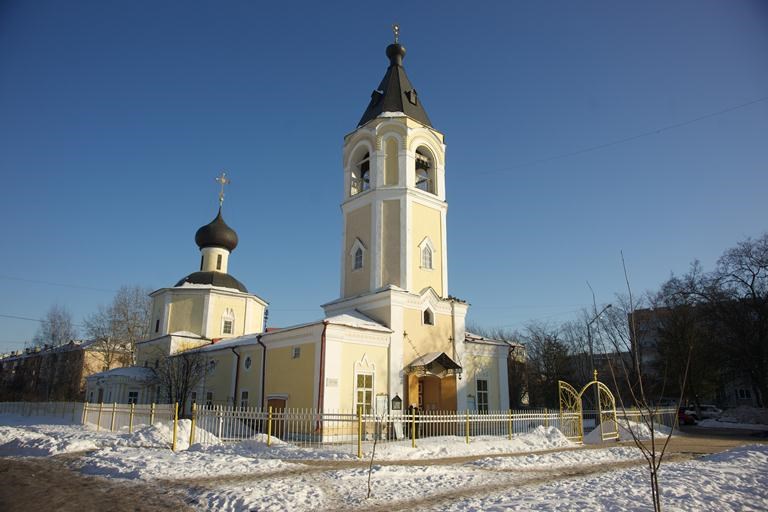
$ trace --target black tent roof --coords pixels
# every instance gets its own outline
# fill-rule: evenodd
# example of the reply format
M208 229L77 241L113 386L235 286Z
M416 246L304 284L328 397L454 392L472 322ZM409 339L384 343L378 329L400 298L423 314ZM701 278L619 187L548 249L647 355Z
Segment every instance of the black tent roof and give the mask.
M371 95L371 100L358 125L361 126L385 112L402 112L407 116L427 126L432 126L428 116L419 98L415 89L410 82L402 65L406 50L402 45L395 43L387 47L386 54L391 62L379 86Z

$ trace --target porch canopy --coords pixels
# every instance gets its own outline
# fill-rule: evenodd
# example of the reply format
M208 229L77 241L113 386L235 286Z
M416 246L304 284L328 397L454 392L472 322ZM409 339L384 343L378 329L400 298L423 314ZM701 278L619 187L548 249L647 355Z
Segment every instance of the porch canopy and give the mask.
M411 362L405 369L405 374L416 374L420 376L435 376L441 378L451 375L460 375L464 369L443 352L432 352L419 357Z

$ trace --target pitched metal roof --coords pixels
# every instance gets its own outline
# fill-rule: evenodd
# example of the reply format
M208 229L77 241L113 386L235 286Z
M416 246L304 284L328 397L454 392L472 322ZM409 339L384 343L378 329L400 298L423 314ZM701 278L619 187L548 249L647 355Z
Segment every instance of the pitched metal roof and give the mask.
M427 126L432 126L415 89L410 82L402 65L406 50L402 45L395 43L387 46L386 55L390 60L390 64L379 86L371 95L371 100L358 125L361 126L385 112L402 112L407 116Z
M212 271L199 271L188 275L176 283L175 287L180 287L187 283L209 285L220 287L236 289L244 293L248 293L247 287L230 275L222 272Z

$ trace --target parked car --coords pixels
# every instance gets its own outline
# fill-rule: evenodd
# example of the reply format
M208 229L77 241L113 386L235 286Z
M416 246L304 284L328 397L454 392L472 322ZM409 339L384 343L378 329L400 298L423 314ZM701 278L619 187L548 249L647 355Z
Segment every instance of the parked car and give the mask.
M713 405L706 404L702 404L699 408L699 414L694 406L689 405L689 406L685 411L685 413L690 415L697 421L703 419L718 418L722 414L722 410Z
M695 418L691 415L687 413L686 408L680 407L678 410L678 425L692 425L696 424Z

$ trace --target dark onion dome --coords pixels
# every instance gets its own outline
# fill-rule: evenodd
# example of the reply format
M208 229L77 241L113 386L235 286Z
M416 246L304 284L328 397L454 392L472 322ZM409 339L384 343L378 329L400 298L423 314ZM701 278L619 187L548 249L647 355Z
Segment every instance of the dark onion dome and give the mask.
M386 53L390 63L385 75L377 89L373 91L370 102L358 124L358 127L376 118L384 112L401 112L407 116L431 128L431 123L414 87L410 82L403 67L403 62L406 52L406 48L398 43L388 45Z
M180 287L187 283L193 284L210 285L220 287L231 288L236 289L244 293L248 293L247 288L240 282L229 274L215 271L199 271L188 275L176 283L175 287Z
M219 208L218 214L214 220L208 224L198 229L195 236L195 241L199 248L210 247L220 247L229 250L230 252L234 250L238 244L238 237L235 231L226 224L222 217L221 208Z

